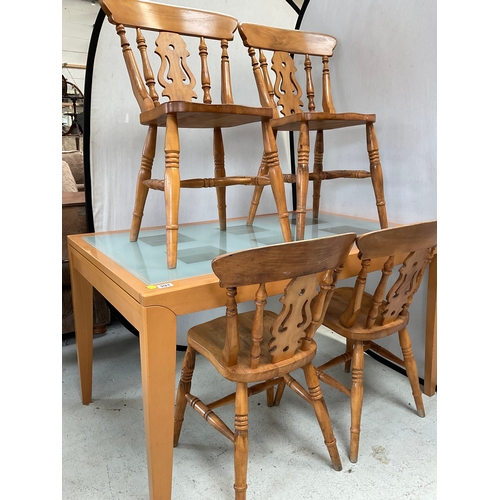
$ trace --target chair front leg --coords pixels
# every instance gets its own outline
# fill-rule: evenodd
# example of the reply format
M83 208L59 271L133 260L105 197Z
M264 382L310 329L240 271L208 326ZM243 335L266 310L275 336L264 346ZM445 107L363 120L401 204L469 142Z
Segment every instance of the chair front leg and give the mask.
M323 130L318 130L316 133L315 147L314 152L314 160L313 171L315 175L315 179L313 181L313 218L318 218L319 216L320 197L321 191L321 182L322 184L321 176L323 172L324 143L323 140Z
M352 357L350 357L345 361L344 370L347 373L349 373L351 369L351 365ZM346 353L352 350L353 350L353 341L350 339L346 339Z
M283 395L286 384L284 380L283 379L278 385L274 399L274 401L273 405L275 406L279 406L281 399Z
M425 412L420 385L417 368L412 349L411 341L407 329L405 328L399 332L399 340L403 356L408 379L409 379L418 415L423 418L425 416Z
M140 168L137 179L135 199L132 220L130 235L130 241L133 242L137 241L140 229L149 188L145 186L143 182L151 179L152 167L155 154L157 134L157 125L150 125L148 129L142 153Z
M308 190L309 176L309 155L310 151L309 140L309 129L307 123L303 122L300 126L298 152L298 160L296 181L297 197L296 222L296 240L304 240L305 231L307 194Z
M255 218L260 201L263 190L265 185L255 185L254 191L251 202L249 212L247 219L247 225L252 225ZM263 153L257 177L260 178L267 177L269 174L269 170L266 159L265 144L264 145L264 153ZM277 131L273 131L274 142L276 143Z
M179 384L177 392L174 419L174 446L175 448L178 444L184 418L185 411L187 404L186 394L190 393L192 378L195 366L196 352L188 345L183 362Z
M266 390L266 402L268 407L270 407L274 406L274 386L270 387Z
M385 198L384 193L383 178L382 167L380 161L378 144L373 123L367 123L366 128L367 147L370 164L370 171L372 184L373 186L377 209L381 228L384 229L388 227Z
M221 128L215 128L213 138L214 173L214 178L226 178L225 163L225 155ZM217 203L219 222L220 230L225 232L226 228L226 189L225 185L220 187L216 187L217 199Z
M320 385L314 366L309 362L303 369L310 396L310 401L314 410L323 435L325 444L328 450L333 467L337 471L342 471L342 466L331 422L328 412L326 404L324 400Z
M166 211L166 235L167 257L167 267L171 269L176 267L177 261L178 231L178 219L180 195L180 176L179 169L180 147L178 131L177 118L175 114L168 114L166 122L165 149L165 164L164 191Z
M364 354L363 343L360 341L355 341L352 362L352 375L351 398L350 402L351 408L350 450L350 460L352 463L356 463L358 459L360 432L360 427L362 407L364 389L363 384L364 358Z
M237 383L235 405L235 420L234 443L234 461L235 481L234 485L235 493L235 500L246 500L248 459L248 392L246 383Z
M262 130L266 168L268 169L270 182L278 213L279 220L284 241L287 242L292 242L292 237L289 216L286 204L286 199L283 174L280 165L275 137L269 121L262 121Z

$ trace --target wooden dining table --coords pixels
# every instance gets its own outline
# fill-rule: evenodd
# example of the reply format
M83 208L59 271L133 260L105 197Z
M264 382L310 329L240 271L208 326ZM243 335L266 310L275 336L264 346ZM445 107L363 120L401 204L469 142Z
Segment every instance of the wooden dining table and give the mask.
M137 242L129 242L129 230L104 232L68 236L68 244L75 323L76 341L82 404L87 405L92 402L93 333L93 289L98 290L139 333L141 372L149 488L149 499L154 500L166 500L171 498L173 449L173 425L178 316L225 306L226 296L210 266L212 259L221 254L258 246L281 243L282 236L275 214L256 218L252 226L247 226L244 219L229 220L226 231L219 231L218 222L180 225L178 263L175 269L167 269L165 238L165 228L148 228L141 231ZM305 238L314 238L354 231L358 234L378 229L378 222L326 213L321 213L317 220L307 216ZM436 387L436 283L434 262L429 274L427 313L424 394L433 395ZM357 275L360 266L354 246L343 268L340 280ZM239 302L253 300L255 287L244 287L238 291ZM269 295L278 294L284 283L276 282L268 288Z

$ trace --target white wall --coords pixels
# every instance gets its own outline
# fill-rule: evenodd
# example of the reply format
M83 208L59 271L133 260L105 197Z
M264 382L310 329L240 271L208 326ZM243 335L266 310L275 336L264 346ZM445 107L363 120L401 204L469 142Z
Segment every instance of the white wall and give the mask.
M373 113L377 115L376 129L383 171L388 220L394 223L412 223L437 218L437 33L436 1L432 0L359 0L352 2L337 0L312 0L302 21L301 29L332 34L338 41L331 67L334 104L338 112L354 112ZM328 211L376 219L377 215L370 181L340 180L330 182L321 199L321 208ZM344 164L354 168L367 168L367 160L363 127L325 134L325 161L331 160L339 168ZM420 377L424 375L425 322L427 289L427 277L411 307L410 331ZM397 336L393 336L381 342L396 354L400 352ZM314 84L319 90L320 81Z
M338 41L331 68L333 96L337 112L352 112L375 113L377 117L376 129L383 171L388 218L393 223L408 223L433 219L437 216L436 170L437 166L437 25L436 2L432 0L358 0L354 2L339 0L312 0L302 21L301 29L332 34ZM322 210L364 217L377 218L370 181L340 180L328 188L333 193L321 199ZM329 137L334 141L325 147L325 160L331 159L339 169L343 164L355 168L367 168L367 159L363 127L325 134L325 143Z

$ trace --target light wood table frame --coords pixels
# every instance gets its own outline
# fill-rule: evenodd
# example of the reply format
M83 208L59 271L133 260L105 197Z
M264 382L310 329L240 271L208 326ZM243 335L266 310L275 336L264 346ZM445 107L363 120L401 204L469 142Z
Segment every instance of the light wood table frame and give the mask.
M220 288L215 274L206 274L174 281L163 287L151 287L87 241L89 235L70 235L68 242L74 309L77 352L82 402L86 406L92 402L93 327L93 309L92 304L93 288L98 290L140 333L140 355L150 500L166 500L171 498L173 447L173 423L176 361L176 316L224 306L226 301L225 290ZM427 327L425 377L430 376L429 382L425 379L426 394L431 395L435 392L435 336L435 289L436 281L429 279L430 292ZM359 269L357 250L354 246L339 279L355 276ZM254 286L239 289L238 296L240 302L254 299ZM278 282L268 288L269 295L274 295L283 289L283 283Z

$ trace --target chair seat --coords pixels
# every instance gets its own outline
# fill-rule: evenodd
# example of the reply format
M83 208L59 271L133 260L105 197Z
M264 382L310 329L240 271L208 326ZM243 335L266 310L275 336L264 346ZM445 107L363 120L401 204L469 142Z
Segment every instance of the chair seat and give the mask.
M354 126L365 125L368 123L375 123L376 119L376 114L346 113L309 112L308 112L303 112L272 119L271 122L272 129L283 131L299 131L301 123L307 122L310 131L319 130L330 130Z
M226 366L222 359L222 353L226 336L226 316L220 317L192 328L188 331L187 338L188 344L198 352L205 356L226 379L237 382L255 382L268 380L281 376L304 366L314 358L316 351L316 344L313 340L308 351L298 351L292 358L277 363L271 364L269 349L262 349L259 366L257 369L250 369L249 363L252 341L251 337L252 327L255 311L251 311L246 313L238 314L238 323L240 346L238 364L231 367ZM264 312L264 335L262 345L266 345L271 339L270 328L277 315L269 310Z
M224 128L233 127L250 123L259 122L264 118L269 120L273 115L272 108L255 107L232 104L213 104L178 101L168 101L150 110L141 113L140 118L140 123L144 125L152 125L165 126L167 114L177 114L178 128Z
M325 315L323 323L339 334L350 339L362 341L373 340L386 337L400 331L408 324L409 318L409 314L400 317L389 325L382 325L382 314L385 305L384 301L379 308L379 313L372 328L366 328L366 322L373 300L373 296L365 292L362 298L360 311L352 327L347 328L340 323L339 319L341 315L347 308L353 293L353 288L346 287L336 289Z

